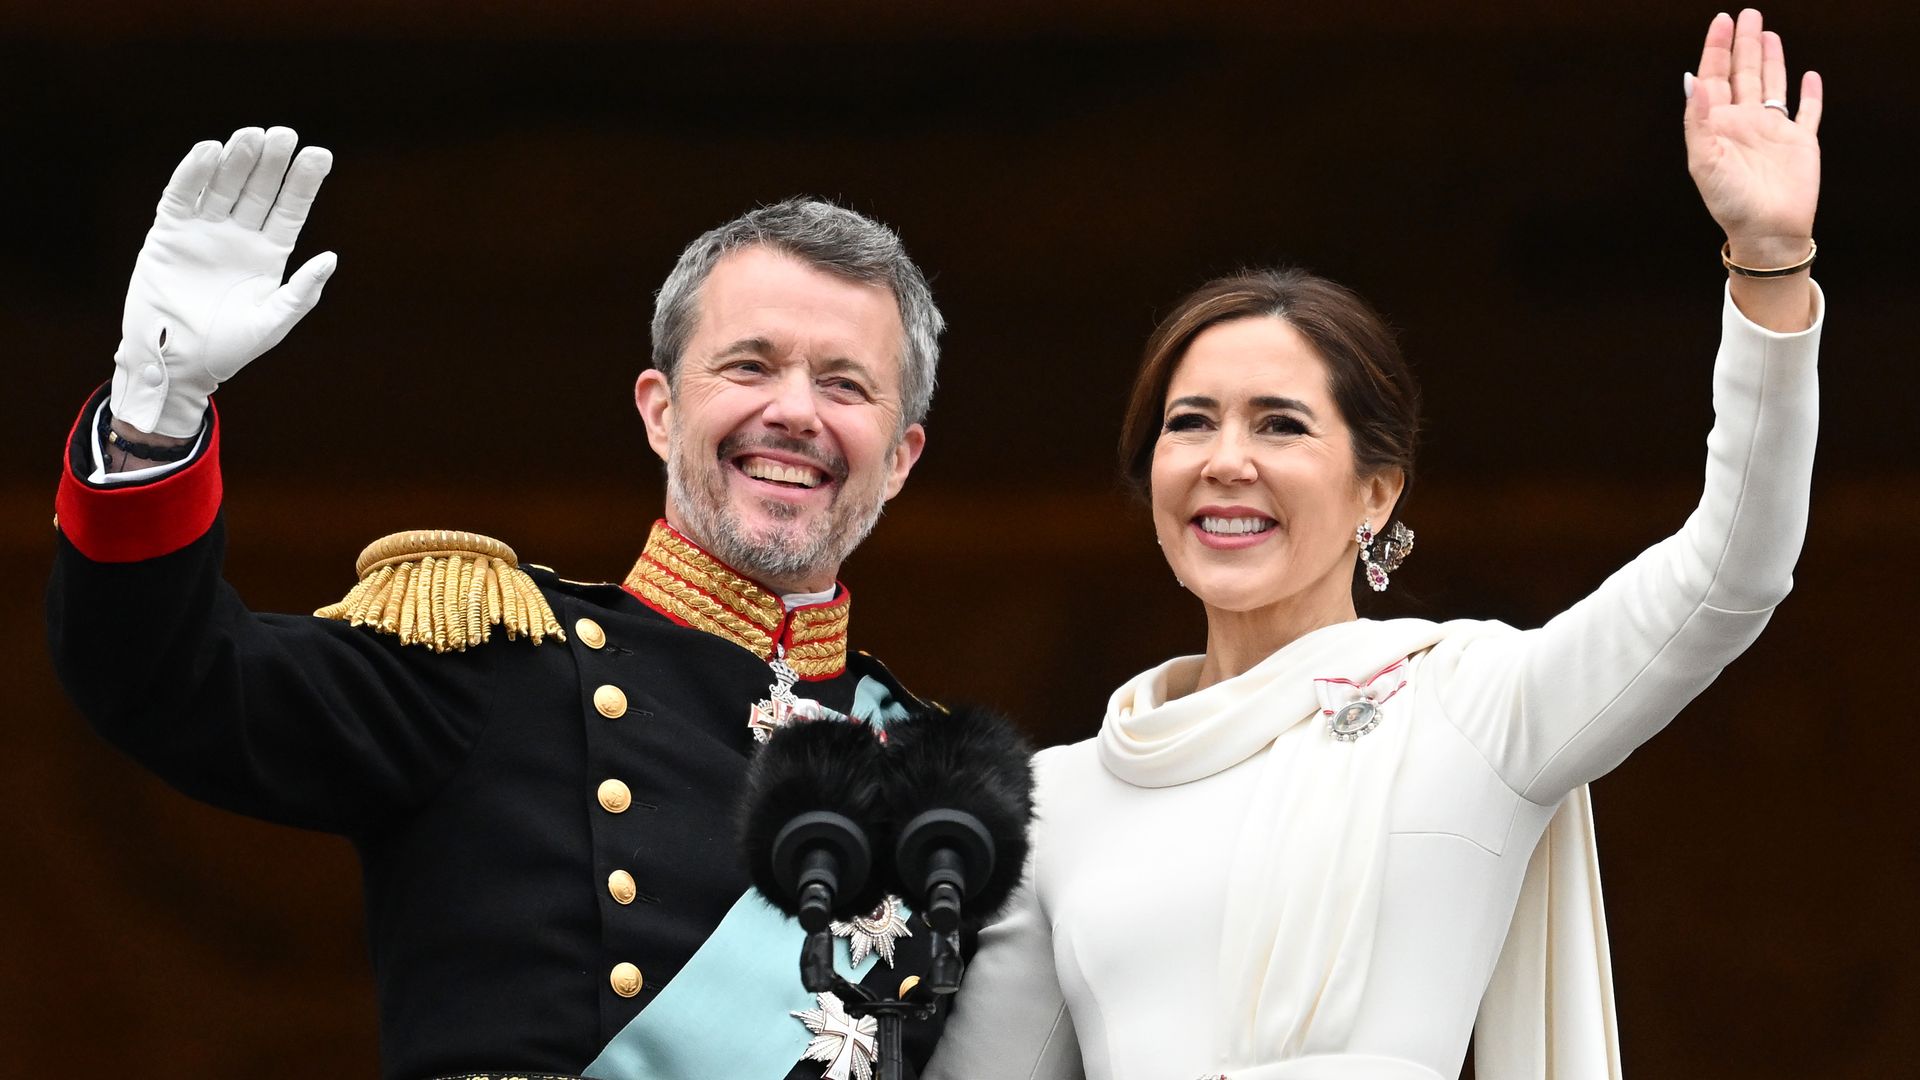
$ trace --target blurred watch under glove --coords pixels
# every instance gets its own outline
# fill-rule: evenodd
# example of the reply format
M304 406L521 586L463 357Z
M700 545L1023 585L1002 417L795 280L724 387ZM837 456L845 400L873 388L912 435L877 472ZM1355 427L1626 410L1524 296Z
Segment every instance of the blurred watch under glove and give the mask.
M315 146L293 153L298 138L290 128L244 128L223 145L215 141L199 143L182 160L162 196L130 281L110 398L112 414L144 432L186 439L199 433L209 397L220 383L276 344L316 304L337 260L331 251L313 257L282 284L288 259L319 187L331 167L331 153Z

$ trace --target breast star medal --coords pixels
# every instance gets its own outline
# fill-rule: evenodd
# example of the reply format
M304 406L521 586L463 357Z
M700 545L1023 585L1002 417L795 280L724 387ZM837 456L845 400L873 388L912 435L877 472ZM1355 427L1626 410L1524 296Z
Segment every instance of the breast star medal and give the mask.
M871 953L877 953L891 968L894 964L895 943L899 938L912 936L908 924L902 916L902 903L896 896L888 895L869 915L846 921L834 921L829 926L833 936L848 939L851 963L857 966Z
M847 1015L839 998L829 991L816 994L816 1008L791 1012L814 1034L803 1055L804 1059L828 1064L821 1080L871 1080L878 1054L876 1018L864 1016L857 1021Z

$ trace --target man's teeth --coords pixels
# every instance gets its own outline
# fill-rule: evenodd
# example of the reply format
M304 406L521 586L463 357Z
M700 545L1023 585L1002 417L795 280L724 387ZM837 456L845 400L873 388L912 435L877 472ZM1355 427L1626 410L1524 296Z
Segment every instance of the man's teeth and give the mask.
M750 458L743 461L740 467L745 474L757 479L797 485L809 488L818 486L824 478L820 472L806 467L790 465L757 458Z
M1219 517L1208 516L1199 518L1199 524L1203 531L1218 535L1239 535L1263 532L1274 527L1274 522L1264 518L1238 516L1234 517Z

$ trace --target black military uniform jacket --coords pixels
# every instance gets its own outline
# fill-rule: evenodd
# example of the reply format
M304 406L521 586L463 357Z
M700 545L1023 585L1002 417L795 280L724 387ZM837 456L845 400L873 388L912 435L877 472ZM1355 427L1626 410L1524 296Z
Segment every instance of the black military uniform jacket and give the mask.
M768 662L784 648L797 695L842 713L912 701L878 661L846 649L849 594L794 612L660 523L626 585L569 583L537 568L528 572L548 612L520 609L519 632L443 652L378 627L380 612L408 608L396 594L374 608L374 623L250 612L224 579L217 420L193 462L155 482L106 488L88 483L98 394L75 427L58 501L60 535L48 600L49 638L57 669L70 693L97 731L188 795L247 815L349 836L363 860L367 928L378 985L384 1075L398 1079L502 1070L578 1074L674 980L749 885L734 846L735 803L754 740L748 721L778 681ZM887 992L924 967L927 932L914 932L866 980ZM686 1039L730 1039L746 1025L802 1023L791 1016L717 1016ZM462 621L457 585L449 608L419 579L404 597L420 630L429 604ZM932 1031L910 1032L908 1058L917 1066L931 1053ZM780 968L798 985L798 935ZM812 1080L824 1066L800 1060L788 1075ZM141 648L125 648L125 627L141 626Z

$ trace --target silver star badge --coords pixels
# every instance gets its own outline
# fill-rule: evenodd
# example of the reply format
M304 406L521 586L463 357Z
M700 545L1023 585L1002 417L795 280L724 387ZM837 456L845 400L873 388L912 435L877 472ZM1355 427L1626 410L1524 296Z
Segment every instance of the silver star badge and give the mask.
M871 1080L877 1055L877 1020L872 1017L862 1017L857 1022L847 1015L839 998L830 992L816 994L817 1008L808 1010L795 1011L790 1014L802 1021L814 1036L804 1052L804 1059L828 1064L821 1080Z
M894 966L895 943L899 938L912 936L907 922L902 916L902 903L896 896L888 895L869 915L848 921L835 921L830 924L830 931L835 937L848 938L852 964L858 966L869 953L876 953L885 960L890 968Z

